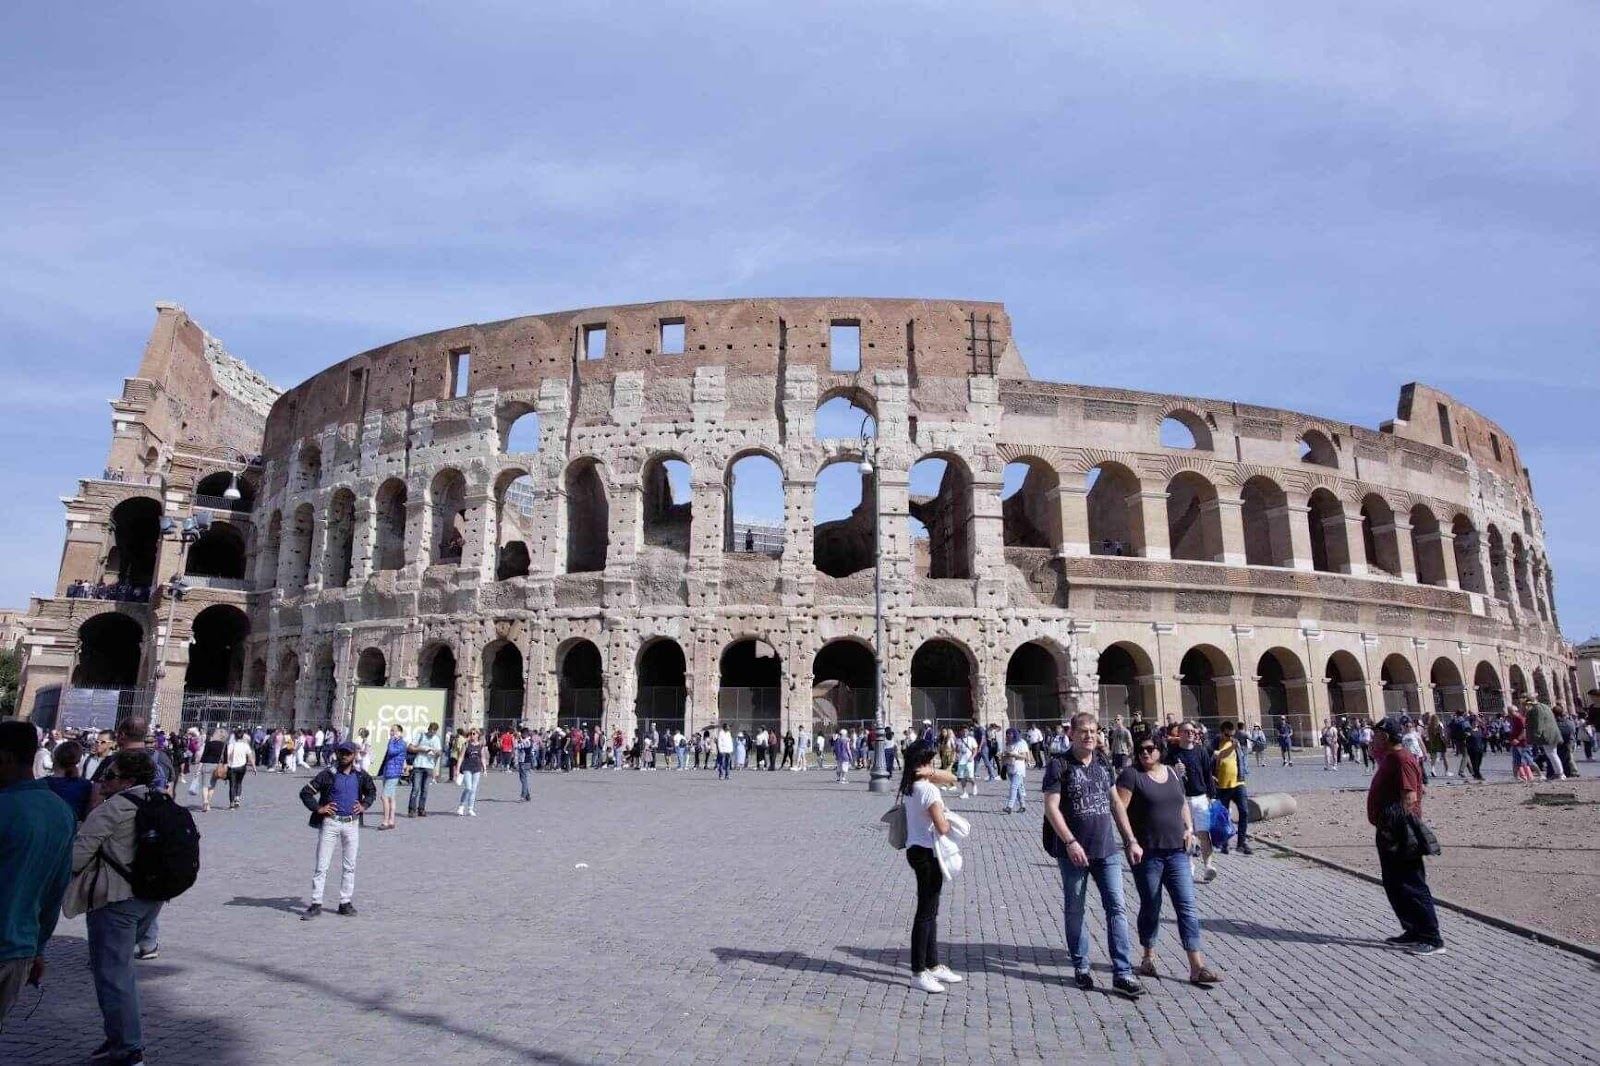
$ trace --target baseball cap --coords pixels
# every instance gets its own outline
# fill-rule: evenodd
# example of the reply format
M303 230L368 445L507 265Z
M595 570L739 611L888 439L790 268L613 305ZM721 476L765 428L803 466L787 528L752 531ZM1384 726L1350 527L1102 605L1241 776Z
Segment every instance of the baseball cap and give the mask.
M353 754L359 752L359 746L353 742L347 740L338 744L335 749L338 752L348 752Z
M1383 732L1392 740L1399 741L1403 735L1403 728L1400 722L1392 717L1387 717L1374 723L1372 727L1375 732Z

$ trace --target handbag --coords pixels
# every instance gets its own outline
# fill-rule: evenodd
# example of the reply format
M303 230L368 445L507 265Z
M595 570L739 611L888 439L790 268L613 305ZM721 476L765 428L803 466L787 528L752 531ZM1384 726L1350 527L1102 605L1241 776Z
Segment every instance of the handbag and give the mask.
M902 795L894 805L880 818L880 822L888 826L888 841L895 850L903 850L907 845L908 833L907 814Z
M215 768L211 776L213 781L221 782L227 779L227 770L226 766L222 764L218 764Z

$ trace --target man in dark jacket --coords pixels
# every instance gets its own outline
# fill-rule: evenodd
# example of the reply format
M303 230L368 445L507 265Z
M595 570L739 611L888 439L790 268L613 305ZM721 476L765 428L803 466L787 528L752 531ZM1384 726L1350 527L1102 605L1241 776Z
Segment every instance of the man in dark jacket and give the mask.
M312 812L308 823L320 832L310 903L301 920L310 920L320 915L326 877L336 842L342 845L342 871L338 911L339 915L354 916L353 896L359 842L360 814L376 801L377 789L370 775L356 764L357 745L349 740L336 745L336 767L324 767L300 792L301 802Z

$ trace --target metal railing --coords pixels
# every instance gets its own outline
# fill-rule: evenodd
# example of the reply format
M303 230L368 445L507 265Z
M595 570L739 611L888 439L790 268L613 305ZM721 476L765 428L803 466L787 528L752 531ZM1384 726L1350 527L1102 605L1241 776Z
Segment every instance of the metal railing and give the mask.
M243 497L237 500L230 500L224 497L205 494L195 494L192 505L195 508L229 512L236 515L249 515L253 502Z
M658 729L681 730L685 728L685 713L687 690L681 686L641 686L638 690L635 703L635 718L639 727L645 729Z
M748 730L773 729L781 723L781 693L779 688L753 687L721 687L718 693L718 720L736 731L740 728Z
M912 719L920 723L923 719L936 720L970 721L973 713L971 691L969 687L914 687L911 691Z
M592 726L600 721L604 707L603 690L599 688L573 688L563 687L559 694L557 724L564 729L569 729L585 724Z
M229 578L205 575L185 574L182 580L188 585L193 587L240 591L252 591L254 582L243 578Z

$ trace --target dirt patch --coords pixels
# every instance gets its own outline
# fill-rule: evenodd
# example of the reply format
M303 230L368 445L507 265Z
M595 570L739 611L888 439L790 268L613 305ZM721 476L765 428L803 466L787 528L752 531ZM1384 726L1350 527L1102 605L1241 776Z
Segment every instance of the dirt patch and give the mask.
M1423 812L1439 838L1444 853L1426 863L1432 891L1455 902L1588 944L1600 945L1600 780L1582 780L1532 785L1519 783L1462 785L1428 789ZM1297 793L1298 812L1290 818L1261 823L1254 833L1375 875L1379 874L1372 833L1365 816L1365 790ZM1530 803L1534 793L1571 793L1579 805L1547 806Z

